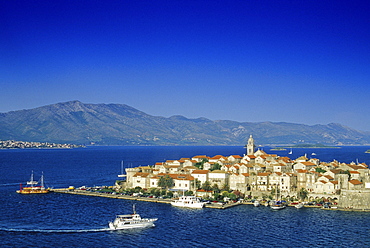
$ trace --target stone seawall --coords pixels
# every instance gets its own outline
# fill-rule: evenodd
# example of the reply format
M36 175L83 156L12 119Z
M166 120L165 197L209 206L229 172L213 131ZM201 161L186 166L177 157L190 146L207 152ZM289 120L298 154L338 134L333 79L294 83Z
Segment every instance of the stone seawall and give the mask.
M370 211L370 189L363 189L359 190L342 190L341 193L341 199L338 206L342 209L346 209L350 210L351 209L355 210Z

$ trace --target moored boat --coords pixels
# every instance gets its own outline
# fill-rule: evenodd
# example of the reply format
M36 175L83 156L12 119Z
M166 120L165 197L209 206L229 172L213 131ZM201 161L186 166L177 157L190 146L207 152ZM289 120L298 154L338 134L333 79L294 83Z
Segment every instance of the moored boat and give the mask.
M256 199L253 203L254 206L256 207L260 206L260 202L257 200Z
M285 204L280 201L275 201L270 205L271 209L276 210L280 210L285 208L286 207Z
M151 227L155 226L154 223L158 218L141 218L141 216L135 212L135 203L133 206L133 214L127 215L117 215L114 221L110 222L109 223L109 228L113 230L129 229L134 228L140 228Z
M203 208L205 203L203 202L198 198L194 196L182 196L177 200L175 200L171 202L171 205L174 206L181 207L198 208Z
M304 204L303 203L299 203L295 205L295 208L300 209L304 207Z
M49 193L50 190L44 186L44 180L43 173L40 180L41 181L40 186L37 186L38 182L34 180L33 170L32 172L30 181L27 181L27 185L30 185L26 187L21 186L23 185L21 183L20 185L20 189L16 191L17 193L24 194L42 194Z

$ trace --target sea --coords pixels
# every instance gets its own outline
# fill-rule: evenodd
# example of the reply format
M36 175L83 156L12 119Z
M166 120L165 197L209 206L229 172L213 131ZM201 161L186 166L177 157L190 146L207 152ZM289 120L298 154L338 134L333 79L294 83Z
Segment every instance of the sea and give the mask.
M157 146L113 146L109 147L90 147L74 149L0 149L0 247L7 247L226 247L370 247L370 212L327 211L315 208L305 208L301 209L289 208L278 211L265 207L253 207L253 205L241 205L223 210L206 208L197 210L173 207L169 204L57 193L34 195L22 195L16 193L20 184L29 180L32 170L37 181L43 172L46 186L56 188L113 185L122 169L122 160L125 168L133 167L200 155L214 156L219 155L244 155L245 149L241 146ZM270 147L262 147L266 152L295 159L303 155L314 157L326 162L335 160L348 163L355 162L370 164L370 154L364 152L370 147L362 146L332 148L294 148L292 154L288 154L289 150L272 152ZM133 204L136 204L136 210L142 217L158 218L155 227L140 229L112 231L108 229L108 222L113 220L116 214L131 214Z

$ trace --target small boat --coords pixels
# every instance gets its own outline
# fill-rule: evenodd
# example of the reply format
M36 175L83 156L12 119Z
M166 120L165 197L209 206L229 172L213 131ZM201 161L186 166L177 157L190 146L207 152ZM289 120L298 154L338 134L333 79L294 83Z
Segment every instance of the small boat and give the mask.
M257 200L256 199L253 203L254 206L256 207L260 206L260 202Z
M302 203L297 203L299 204L295 205L295 208L300 209L304 207L304 204Z
M280 210L285 208L287 206L280 200L277 200L270 202L270 207L274 210ZM279 188L275 187L275 195L276 193L275 199L278 199L278 195L277 193L278 189Z
M203 208L205 203L200 201L200 199L194 196L182 196L177 200L175 200L171 202L171 205L174 206L181 207L198 208Z
M141 216L135 212L135 203L133 206L133 214L127 215L117 215L115 220L111 222L109 222L109 228L112 230L119 230L123 229L140 228L151 227L155 226L154 223L158 218L141 218Z
M286 207L285 204L284 204L280 201L275 201L270 205L271 209L276 210L280 210L285 208Z
M293 154L293 153L292 149L291 149L288 154Z
M32 170L30 181L27 181L27 185L30 185L26 187L22 187L22 184L20 184L20 189L16 191L17 193L24 194L40 194L49 193L49 189L44 187L44 180L43 173L40 180L41 181L41 185L39 186L35 186L39 183L36 181L34 181L34 177L33 172Z
M313 152L311 155L313 156L317 155L317 154Z

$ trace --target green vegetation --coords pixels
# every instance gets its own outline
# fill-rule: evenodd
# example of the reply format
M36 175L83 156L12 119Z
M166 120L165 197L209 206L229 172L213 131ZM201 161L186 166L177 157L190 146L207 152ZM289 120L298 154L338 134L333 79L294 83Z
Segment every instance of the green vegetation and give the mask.
M174 181L173 180L169 175L165 175L165 176L160 177L158 181L158 186L162 188L166 188L166 190L167 192L169 187L170 188L174 185Z
M317 167L315 169L316 172L320 173L324 173L327 171L322 169L323 168Z
M301 200L305 200L307 198L308 192L305 188L301 188L299 192L298 191L298 195Z

